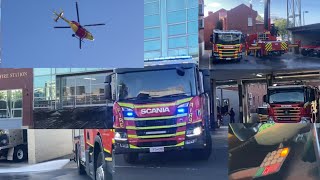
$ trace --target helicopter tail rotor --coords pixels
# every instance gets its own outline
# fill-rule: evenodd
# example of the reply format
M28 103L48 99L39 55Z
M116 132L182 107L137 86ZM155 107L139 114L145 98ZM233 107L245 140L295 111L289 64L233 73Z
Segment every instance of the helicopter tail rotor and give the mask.
M53 11L54 15L58 16L54 18L55 23L56 22L61 18L63 17L64 12L61 8L59 15L57 12L54 12Z

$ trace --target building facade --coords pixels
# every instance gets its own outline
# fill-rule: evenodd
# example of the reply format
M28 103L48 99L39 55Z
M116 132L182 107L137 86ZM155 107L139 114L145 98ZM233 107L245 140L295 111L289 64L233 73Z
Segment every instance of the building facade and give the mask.
M25 68L19 69L11 69L1 68L0 71L0 126L9 128L7 129L14 128L19 128L22 126L32 126L33 98L33 73L32 69Z
M199 16L201 15L200 11L203 11L203 4L199 3L204 1L202 0L146 0L144 2L144 58L147 60L157 58L181 56L192 56L195 58L199 58Z
M204 29L205 49L209 50L213 47L212 46L210 42L210 36L215 28L218 21L222 21L223 26L223 30L237 30L242 32L245 34L251 34L261 32L265 31L264 30L263 22L258 21L257 19L258 15L257 11L256 11L252 9L252 5L249 7L244 4L240 4L240 5L235 7L229 10L221 9L215 12L209 12L207 17L204 18L205 30Z

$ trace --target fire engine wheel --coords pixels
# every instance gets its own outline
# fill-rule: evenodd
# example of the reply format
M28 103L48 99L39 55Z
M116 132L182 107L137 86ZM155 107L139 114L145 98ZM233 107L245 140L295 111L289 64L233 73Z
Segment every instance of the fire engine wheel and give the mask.
M127 163L132 164L137 162L139 158L139 154L137 153L126 153L128 154L124 154L124 158Z
M77 160L76 158L78 172L81 176L82 175L86 174L85 167L81 164L80 159L80 155L78 146L80 145L77 145L76 148L76 156Z
M303 56L307 56L308 55L308 51L304 49L303 50L302 48L301 53Z
M193 157L192 155L192 157L197 160L208 160L210 158L212 151L212 141L210 133L207 133L206 138L206 147L203 149L198 149L192 150Z
M27 155L27 150L26 146L22 145L20 145L16 147L15 146L13 156L13 160L17 162L20 162L26 159Z
M97 158L96 165L97 169L96 167L95 176L95 180L106 180L107 176L106 175L106 171L104 167L104 162L105 164L103 152L100 152Z

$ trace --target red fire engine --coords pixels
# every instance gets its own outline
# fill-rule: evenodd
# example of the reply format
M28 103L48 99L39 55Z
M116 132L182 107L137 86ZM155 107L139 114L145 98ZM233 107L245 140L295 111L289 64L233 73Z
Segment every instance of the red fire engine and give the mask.
M257 33L248 35L246 39L246 50L248 54L253 51L255 52L257 56L262 57L262 56L275 55L281 55L287 52L288 50L288 43L284 41L278 41L277 38L277 31L273 24L272 26L271 24L270 15L270 0L264 0L265 4L264 15L264 22L265 32L261 33Z
M75 138L75 159L77 163L78 171L80 175L86 174L95 180L102 180L111 179L113 170L112 157L113 145L114 131L111 129L86 129L82 130L74 130Z

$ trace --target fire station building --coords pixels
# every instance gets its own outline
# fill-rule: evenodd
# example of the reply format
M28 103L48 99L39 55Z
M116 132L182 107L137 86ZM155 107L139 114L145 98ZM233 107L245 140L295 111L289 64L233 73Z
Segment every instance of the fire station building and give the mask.
M252 9L252 4L249 8L248 6L244 4L240 4L240 5L235 7L235 8L229 10L221 9L215 12L210 12L207 14L209 15L204 18L204 33L205 49L209 50L210 48L211 50L210 36L215 28L216 28L216 25L219 20L222 22L223 26L223 30L237 30L242 32L245 34L250 34L259 32L263 32L264 28L263 24L264 23L257 20L258 15L257 11L256 11Z

